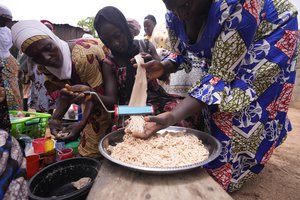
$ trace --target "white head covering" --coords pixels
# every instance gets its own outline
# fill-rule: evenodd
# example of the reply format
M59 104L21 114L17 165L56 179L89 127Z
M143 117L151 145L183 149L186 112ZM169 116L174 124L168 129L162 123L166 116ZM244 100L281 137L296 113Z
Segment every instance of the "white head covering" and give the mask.
M13 44L12 41L11 30L7 27L0 27L0 58L6 58L10 56L10 51L9 51Z
M45 36L45 35L50 37L57 45L62 53L63 57L63 65L59 68L49 67L45 66L47 70L57 77L58 78L62 80L65 79L70 79L71 77L72 68L71 53L68 44L64 41L59 38L48 28L42 23L40 21L34 20L22 20L24 21L20 21L13 25L11 29L13 42L16 46L17 48L21 50L21 47L24 42L28 39L34 36L40 35Z
M0 5L0 16L11 19L12 21L12 12L5 6L1 4Z

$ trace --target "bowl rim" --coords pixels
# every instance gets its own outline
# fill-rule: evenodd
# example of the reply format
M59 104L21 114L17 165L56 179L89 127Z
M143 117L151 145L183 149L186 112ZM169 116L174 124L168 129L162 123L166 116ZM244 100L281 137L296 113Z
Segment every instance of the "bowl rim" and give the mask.
M57 198L49 197L41 197L37 196L31 192L30 187L34 179L41 173L49 168L51 168L54 166L64 162L69 162L73 160L89 160L96 163L97 172L101 166L102 162L93 158L87 157L74 157L76 158L72 158L64 160L58 161L54 163L47 166L35 174L28 182L28 197L37 199L42 200L49 200L58 199L64 196L63 195L55 197ZM78 190L77 190L65 195L69 195L68 198L79 195L81 193L87 189L87 188L91 188L96 177L95 178L95 179L91 181L88 185Z

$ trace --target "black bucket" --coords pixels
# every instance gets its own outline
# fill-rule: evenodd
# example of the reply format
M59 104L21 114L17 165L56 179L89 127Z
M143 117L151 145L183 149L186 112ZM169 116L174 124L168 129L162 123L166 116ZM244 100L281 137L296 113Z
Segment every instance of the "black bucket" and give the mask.
M29 184L29 199L34 200L85 200L98 173L98 170L100 166L100 162L94 159L90 158L85 158L74 158L57 162L53 164L46 167L30 179ZM80 189L76 189L71 183L77 181L84 177L90 177L92 181L84 187Z

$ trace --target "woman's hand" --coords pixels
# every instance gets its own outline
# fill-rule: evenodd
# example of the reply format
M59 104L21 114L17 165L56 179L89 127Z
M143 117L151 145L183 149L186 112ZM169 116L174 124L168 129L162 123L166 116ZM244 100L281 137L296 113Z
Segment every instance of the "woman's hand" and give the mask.
M158 131L165 128L169 127L169 126L174 124L174 118L171 112L166 112L155 116L147 116L144 118L146 122L144 129L144 133L138 134L133 134L134 137L142 138L145 139L149 137Z
M154 59L153 58L151 54L145 52L141 52L140 54L142 58L143 58L145 63L150 61Z
M141 57L144 59L144 62L148 62L152 60L153 60L153 58L151 54L144 52L140 52ZM136 69L137 65L135 58L133 58L130 60L134 67L135 67Z
M86 124L86 123L85 123L81 121L74 123L65 128L63 128L61 132L57 134L56 139L60 141L63 141L68 142L76 140L80 135L81 132L84 128Z
M48 125L49 125L50 130L51 134L55 136L56 138L57 136L57 134L63 130L62 121L57 119L50 118L49 121Z
M5 89L2 87L0 87L0 102L3 102L6 97Z
M162 76L165 72L164 67L162 63L156 60L152 60L148 62L140 65L142 66L142 67L146 69L147 78L150 80L153 80L158 78Z
M66 87L61 90L61 94L62 98L69 99L71 100L71 104L72 103L80 104L86 101L90 100L91 96L87 96L82 93L82 92L87 91L93 91L91 90L93 89L88 86L79 84L71 86L67 84L64 86Z

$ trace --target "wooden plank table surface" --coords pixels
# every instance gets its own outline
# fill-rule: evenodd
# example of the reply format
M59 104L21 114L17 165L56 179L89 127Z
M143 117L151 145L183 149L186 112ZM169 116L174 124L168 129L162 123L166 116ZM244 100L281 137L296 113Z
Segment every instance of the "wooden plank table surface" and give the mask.
M158 200L166 200L170 199L175 200L181 199L186 200L202 199L203 200L232 200L229 194L224 191L219 184L212 179L204 169L198 168L189 172L166 175L153 175L135 172L117 165L107 160L104 160L100 169L97 177L88 195L87 200L117 200L121 199L128 200L144 200L142 199L151 200L149 199Z

